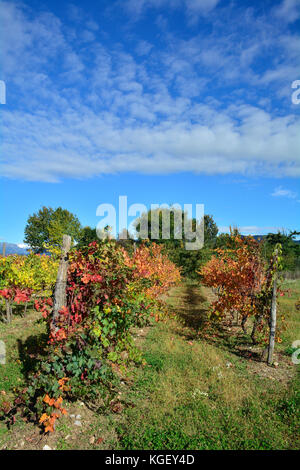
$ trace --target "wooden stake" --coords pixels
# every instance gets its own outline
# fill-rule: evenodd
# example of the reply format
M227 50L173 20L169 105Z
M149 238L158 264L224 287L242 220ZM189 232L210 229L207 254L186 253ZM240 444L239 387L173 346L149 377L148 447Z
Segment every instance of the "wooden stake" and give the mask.
M267 361L268 365L272 365L273 363L273 356L275 341L276 324L277 308L277 278L275 277L273 284L272 299L271 306L270 325L269 344L268 353L268 357Z
M11 323L12 313L12 308L9 300L7 300L5 301L6 305L6 313L7 323Z
M67 235L63 235L62 252L55 286L54 297L54 301L52 323L52 328L55 332L58 328L56 323L59 317L59 312L63 306L66 306L66 285L67 281L68 261L68 254L70 250L71 244L71 237Z

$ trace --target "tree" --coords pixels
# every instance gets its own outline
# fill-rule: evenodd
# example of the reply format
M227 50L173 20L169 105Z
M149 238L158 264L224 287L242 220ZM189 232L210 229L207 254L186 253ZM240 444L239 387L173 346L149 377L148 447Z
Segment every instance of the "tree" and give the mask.
M230 233L222 233L216 238L216 242L215 244L216 248L227 249L231 249L236 250L239 246L236 242L236 237L238 238L242 238L242 236L240 233L238 228L236 227L229 226L229 229Z
M218 228L211 215L204 215L204 248L195 250L185 250L185 241L188 240L184 228L184 220L185 214L180 208L162 208L152 211L153 216L151 219L151 210L141 215L136 224L137 236L139 232L142 224L147 227L148 238L156 243L164 245L164 249L173 263L180 267L183 275L192 278L197 278L196 271L209 260L212 254L212 249L215 244L218 231ZM169 220L170 228L170 239L164 239L163 234L163 220ZM199 226L199 222L194 218L188 220L187 226L191 227L194 233ZM154 229L158 234L158 239L152 237L151 228L153 229L153 222L154 222ZM158 221L158 227L155 226ZM181 234L181 238L177 237Z
M149 239L159 243L159 242L176 244L177 246L181 245L180 241L189 240L187 239L184 226L185 216L188 227L189 225L194 233L199 226L199 222L195 218L189 219L185 213L180 209L172 207L170 208L163 208L147 211L149 212L143 214L137 219L136 224L137 235L138 235L142 224L147 227L147 234ZM204 241L205 245L210 246L214 244L218 233L218 228L211 215L204 215ZM169 239L165 239L163 235L163 222L165 221L169 224L170 230ZM153 238L152 233L157 232L158 237Z
M95 241L99 241L99 239L96 232L96 228L92 228L88 226L82 228L78 242L77 247L80 247L87 246L91 243Z
M159 243L169 244L171 242L179 246L180 244L180 240L185 238L184 233L184 213L181 209L170 207L172 208L161 208L149 210L148 212L142 214L135 222L136 234L139 240L141 239L140 235L140 231L144 231L147 226L145 235L150 240ZM165 230L168 225L169 227L169 234L168 232L169 239L164 236L167 235L163 233L163 226Z
M36 213L29 216L25 230L25 235L24 242L31 246L35 253L41 253L45 251L45 244L48 244L56 246L61 246L63 234L70 235L73 243L79 239L81 232L81 225L77 217L67 210L60 207L53 209L54 208L44 206Z
M212 216L210 215L205 215L204 218L204 242L205 246L214 246L216 242L218 232L218 228Z
M267 259L271 256L275 246L279 243L282 247L283 259L283 270L293 271L300 268L300 244L295 241L296 236L300 235L300 232L292 231L288 234L280 231L277 233L269 233L264 239L264 254Z

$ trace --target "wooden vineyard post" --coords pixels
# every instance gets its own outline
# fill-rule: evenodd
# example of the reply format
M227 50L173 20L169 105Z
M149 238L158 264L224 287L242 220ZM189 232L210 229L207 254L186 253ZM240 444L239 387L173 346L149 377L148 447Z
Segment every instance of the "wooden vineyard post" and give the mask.
M52 324L51 326L54 333L58 328L56 323L59 316L59 312L63 306L66 306L66 300L67 302L66 293L67 276L68 266L68 255L71 245L71 237L67 235L63 235L62 252L55 286L53 311Z
M11 323L12 317L12 307L10 302L11 301L6 299L5 303L6 305L6 319L7 323Z
M271 308L270 317L270 329L269 338L268 357L267 361L268 365L272 365L273 363L273 357L275 341L276 324L277 310L277 272L275 272L274 275L273 285L272 292ZM274 262L273 264L275 267L278 256L278 250L276 250L274 256Z
M9 299L5 301L6 307L6 319L7 323L11 323L12 317L12 307ZM2 249L2 256L5 257L6 255L6 242L3 242Z
M273 283L272 300L271 305L270 326L269 343L268 354L268 358L267 362L269 366L273 364L273 356L275 341L276 324L277 308L277 279L275 278Z

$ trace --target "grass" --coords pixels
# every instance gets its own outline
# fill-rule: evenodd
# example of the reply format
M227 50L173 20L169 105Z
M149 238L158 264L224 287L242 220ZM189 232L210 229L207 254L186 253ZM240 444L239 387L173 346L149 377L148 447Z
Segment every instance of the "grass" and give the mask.
M130 449L275 449L298 448L300 443L296 441L296 421L290 411L299 406L293 400L292 388L287 392L283 385L266 379L256 378L243 367L227 367L228 359L238 361L202 340L188 341L183 338L179 326L169 322L151 330L144 344L148 365L143 372L139 372L136 378L136 389L131 392L136 406L127 412L126 417L118 427L121 448Z
M282 334L284 346L290 345L296 340L300 340L300 322L299 320L300 312L296 310L295 303L296 305L297 300L300 300L300 280L289 280L284 283L284 289L290 289L291 292L287 295L280 297L280 313L286 317L285 321L286 327Z
M176 316L163 323L158 323L140 332L136 339L143 351L147 364L132 369L130 380L123 383L119 396L123 411L115 414L109 409L100 416L82 404L72 404L69 408L69 416L62 419L53 435L43 437L31 423L18 422L12 429L7 430L0 421L0 448L20 448L20 440L25 439L25 448L41 448L45 443L56 449L169 449L299 449L300 445L297 429L299 422L299 367L291 363L290 348L293 341L300 338L300 320L294 303L300 296L300 281L287 281L285 286L291 289L290 296L280 297L279 313L285 313L285 329L282 333L282 343L276 346L276 359L279 363L278 368L272 368L244 354L245 350L250 351L249 338L243 334L237 335L225 328L212 329L207 327L207 311L211 295L209 291L191 283L173 289L170 294L169 303ZM20 357L21 349L17 347L19 340L24 341L43 334L42 326L36 323L34 314L30 313L25 319L15 318L13 325L0 325L0 337L7 341L8 363L0 368L0 389L10 394L16 383L24 380L24 358ZM71 412L82 414L83 428L76 429L70 417Z
M26 349L29 349L31 352L35 349L39 347L40 340L45 334L44 324L39 321L36 312L29 310L25 318L18 316L14 316L12 323L8 324L0 322L0 339L5 342L6 352L6 364L0 366L0 388L9 394L16 385L24 382L27 370L30 366L31 357L27 353Z

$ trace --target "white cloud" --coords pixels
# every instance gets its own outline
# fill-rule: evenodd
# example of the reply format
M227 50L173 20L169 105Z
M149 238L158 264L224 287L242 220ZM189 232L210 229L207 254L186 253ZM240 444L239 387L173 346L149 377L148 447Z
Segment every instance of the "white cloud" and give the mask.
M153 45L147 41L142 40L141 42L140 40L136 47L136 51L139 56L141 56L149 54L149 53L153 47Z
M1 174L10 178L55 182L65 177L86 178L102 174L118 172L167 173L186 171L209 174L226 174L230 173L300 177L300 149L299 116L288 113L271 112L270 98L261 93L258 97L262 107L264 102L268 110L246 102L249 96L252 103L256 98L256 86L263 86L286 79L295 60L296 39L292 36L277 35L277 42L282 51L288 51L289 38L293 45L291 54L282 54L286 63L280 65L275 61L280 72L274 73L275 68L264 69L260 74L251 68L257 57L261 60L275 37L269 26L266 35L261 25L257 26L251 19L247 18L250 34L246 35L240 48L235 47L240 27L233 25L231 37L226 39L217 32L203 38L200 33L184 41L169 33L165 38L168 45L160 51L143 39L135 44L138 54L128 54L120 44L106 46L98 39L82 49L68 33L59 19L49 13L28 15L27 10L10 3L4 3L4 27L7 35L2 57L4 78L8 84L7 101L10 102L10 90L15 93L16 106L3 107ZM224 85L231 85L231 97L221 93ZM167 0L150 0L155 8L162 5ZM203 2L207 8L217 2ZM172 2L172 6L177 6L180 2ZM147 60L141 54L149 54ZM150 2L143 1L142 7Z
M299 19L300 15L300 1L298 0L283 0L281 4L278 6L274 8L274 13L281 21L285 21L289 23L292 23Z
M198 17L202 15L206 15L212 11L216 7L220 0L128 0L124 1L122 0L122 4L128 11L133 17L132 19L138 19L143 13L149 9L158 9L164 7L170 9L175 9L182 8L185 10L187 17L189 21L195 22Z
M56 181L63 177L75 177L79 178L108 173L132 171L146 173L167 173L187 171L209 174L225 174L229 173L285 175L299 177L300 173L298 123L281 118L273 119L267 114L258 109L235 109L236 113L245 114L240 124L236 124L229 114L217 115L210 125L200 124L192 125L182 119L182 114L177 122L176 115L168 116L169 120L161 123L155 122L155 107L160 103L152 102L152 107L147 101L139 106L133 101L130 116L122 123L111 113L102 116L81 107L76 111L68 108L59 116L54 113L45 116L4 111L4 118L2 151L6 157L1 166L1 171L4 176L31 180ZM152 122L150 126L137 122L139 118Z
M283 197L291 199L296 199L297 197L297 193L288 189L285 189L280 186L281 187L277 187L271 195L271 196L276 197Z
M219 2L221 0L185 0L185 5L187 17L190 24L193 24L197 23L199 16L205 15L203 16L205 16L212 12L215 8Z

